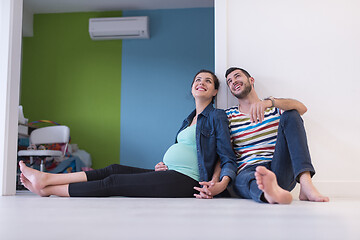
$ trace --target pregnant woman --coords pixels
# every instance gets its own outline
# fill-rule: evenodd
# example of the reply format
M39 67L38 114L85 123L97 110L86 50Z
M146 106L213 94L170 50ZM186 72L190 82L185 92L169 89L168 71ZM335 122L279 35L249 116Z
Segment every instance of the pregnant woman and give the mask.
M28 167L21 160L19 164L21 172L20 178L24 186L31 191L41 196L49 196L54 195L64 197L100 197L117 196L140 197L191 197L198 192L193 187L200 187L199 182L210 181L214 173L215 166L219 158L221 169L219 186L217 194L224 190L229 182L235 178L236 159L231 146L227 117L224 111L213 107L213 101L218 91L219 83L218 79L211 71L202 70L194 76L191 89L195 102L196 108L184 121L176 137L176 143L169 148L163 157L163 161L168 168L164 171L157 171L114 164L104 168L96 170L63 174L54 174L38 171Z

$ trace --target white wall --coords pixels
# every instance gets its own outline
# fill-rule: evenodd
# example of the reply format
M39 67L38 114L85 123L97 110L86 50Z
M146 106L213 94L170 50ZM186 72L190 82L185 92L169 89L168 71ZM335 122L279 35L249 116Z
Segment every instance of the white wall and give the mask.
M317 172L313 180L322 191L334 196L343 196L360 195L360 176L358 172L360 168L360 161L357 151L359 147L360 121L360 113L357 105L360 95L360 1L354 0L296 0L292 1L280 0L217 0L215 3L216 25L219 19L226 19L226 25L222 25L221 31L226 33L226 45L220 45L220 41L215 43L217 51L226 52L225 56L216 55L216 71L222 78L225 70L222 63L226 61L227 67L236 66L246 68L255 79L255 88L261 97L271 96L296 98L306 104L309 110L304 116L312 158ZM219 108L229 106L227 92L218 97Z
M22 5L22 0L0 0L0 30L1 34L0 43L0 195L11 195L15 194L16 186L16 170L17 148L17 132L18 116L19 94L20 72L21 35Z

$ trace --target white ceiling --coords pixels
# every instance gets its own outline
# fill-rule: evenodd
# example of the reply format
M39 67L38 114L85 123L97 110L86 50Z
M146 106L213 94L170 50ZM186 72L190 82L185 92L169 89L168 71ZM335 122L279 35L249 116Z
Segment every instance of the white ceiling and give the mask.
M73 12L105 11L132 10L157 9L165 9L188 8L193 8L214 7L214 0L24 0L24 8L28 11L32 13L50 13Z

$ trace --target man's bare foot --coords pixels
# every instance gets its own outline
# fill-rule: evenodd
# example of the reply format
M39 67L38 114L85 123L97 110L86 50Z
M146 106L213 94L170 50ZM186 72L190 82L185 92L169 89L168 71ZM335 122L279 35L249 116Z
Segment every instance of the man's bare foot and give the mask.
M47 196L49 195L44 194L44 191L42 189L40 190L34 187L31 182L27 179L23 173L21 173L20 178L21 182L27 189L36 194L43 197Z
M39 191L48 185L46 183L47 173L41 172L35 169L34 169L27 167L23 161L21 161L19 162L20 170L26 180L31 183L32 187L35 191Z
M319 192L313 184L309 172L304 172L300 177L300 190L299 199L303 201L323 202L329 202L329 198L319 193Z
M267 201L272 204L278 203L279 204L290 204L292 201L292 196L290 192L283 189L279 186L276 179L276 175L274 173L263 166L258 166L256 169L255 176L258 186L258 188L264 192L264 196Z

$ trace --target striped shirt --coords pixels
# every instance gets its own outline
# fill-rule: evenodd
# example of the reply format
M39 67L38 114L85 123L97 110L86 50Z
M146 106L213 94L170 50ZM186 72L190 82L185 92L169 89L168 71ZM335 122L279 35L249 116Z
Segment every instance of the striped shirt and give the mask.
M251 123L249 115L240 112L237 105L226 110L227 118L228 116L231 139L237 159L237 171L238 173L247 166L271 161L274 153L280 116L283 111L274 107L266 109L264 119L262 123Z

